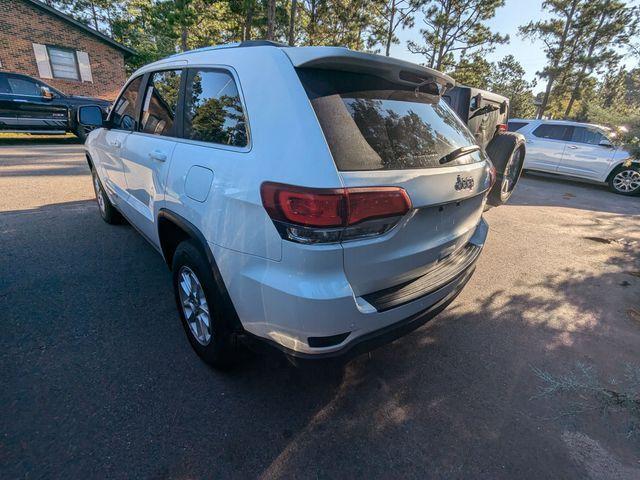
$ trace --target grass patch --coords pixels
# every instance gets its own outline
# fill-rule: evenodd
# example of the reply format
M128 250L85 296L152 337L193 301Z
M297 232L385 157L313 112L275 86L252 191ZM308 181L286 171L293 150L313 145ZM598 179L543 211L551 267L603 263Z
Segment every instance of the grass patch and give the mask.
M601 380L597 374L595 367L578 361L574 368L564 374L556 375L532 366L533 373L541 380L537 394L531 398L549 397L559 395L569 399L568 408L562 410L559 416L574 416L591 411L599 411L604 415L617 412L628 416L626 436L629 438L640 435L640 365L625 364L624 369L618 381L614 378L607 381Z

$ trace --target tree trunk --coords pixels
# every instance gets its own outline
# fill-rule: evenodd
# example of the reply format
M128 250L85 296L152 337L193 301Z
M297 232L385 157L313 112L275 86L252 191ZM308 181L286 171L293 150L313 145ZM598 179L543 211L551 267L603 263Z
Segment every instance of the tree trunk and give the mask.
M310 45L314 45L315 41L315 29L317 22L317 0L310 0L310 9L309 16L310 14L308 29L308 41Z
M188 46L187 42L188 38L188 30L187 28L184 24L181 28L181 47L182 51L186 51L188 50Z
M275 10L276 5L275 0L268 0L267 5L267 40L275 40L275 14L276 8Z
M390 0L391 4L391 8L389 21L387 33L386 44L386 56L390 56L390 46L392 41L393 35L393 27L396 9L396 0Z
M97 31L99 31L98 27L97 14L95 5L94 1L91 1L90 3L91 7L93 23L94 25L94 29Z
M447 37L448 33L448 29L443 28L441 33L441 37L438 39L440 44L438 50L437 58L433 67L437 70L442 70L442 66L445 55L445 50ZM444 14L445 18L449 18L451 14L452 2L448 1L446 5Z
M556 71L559 65L573 20L579 0L572 0L571 9L567 17L559 45L550 71L548 80L544 95L541 104L538 109L537 116L538 120L542 118L547 107L553 83L557 76Z
M295 26L296 18L297 0L292 0L290 16L289 30L288 39L288 44L292 47L295 43Z
M247 0L246 5L246 12L244 29L243 34L243 40L251 40L252 36L251 30L252 32L254 9L254 0Z
M607 0L602 9L598 25L594 32L585 61L577 77L576 82L564 114L565 119L569 117L575 101L580 92L581 84L588 74L586 69L590 69L589 61L592 57L598 42L600 33L607 15L610 2Z

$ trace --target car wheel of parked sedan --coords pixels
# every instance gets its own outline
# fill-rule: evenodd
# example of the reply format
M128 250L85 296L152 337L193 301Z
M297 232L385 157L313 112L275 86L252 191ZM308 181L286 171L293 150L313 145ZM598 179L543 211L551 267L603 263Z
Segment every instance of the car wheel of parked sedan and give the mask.
M113 206L104 190L96 172L92 167L91 171L94 189L100 214L104 221L109 224L115 224L122 223L123 218L114 206Z
M640 193L640 167L633 165L627 167L621 166L614 170L610 176L608 181L609 187L613 192L624 195L635 195Z
M175 299L183 326L191 345L198 355L207 363L217 368L227 368L234 364L237 359L236 339L232 325L223 315L225 300L217 287L211 266L206 257L193 241L183 241L178 246L173 257L172 268Z
M523 170L524 157L525 153L524 144L524 140L522 136L510 132L496 135L486 148L487 153L495 166L497 175L496 182L491 191L488 198L488 203L494 206L498 206L506 203L512 194Z

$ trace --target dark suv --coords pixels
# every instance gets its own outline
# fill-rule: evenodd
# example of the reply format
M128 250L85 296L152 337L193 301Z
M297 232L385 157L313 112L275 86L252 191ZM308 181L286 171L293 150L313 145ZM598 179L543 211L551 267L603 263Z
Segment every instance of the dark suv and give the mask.
M78 125L76 112L78 107L84 105L98 105L105 112L111 102L101 99L88 97L67 95L41 81L26 75L14 73L0 72L0 132L51 133L59 133L72 132L84 141L87 131Z

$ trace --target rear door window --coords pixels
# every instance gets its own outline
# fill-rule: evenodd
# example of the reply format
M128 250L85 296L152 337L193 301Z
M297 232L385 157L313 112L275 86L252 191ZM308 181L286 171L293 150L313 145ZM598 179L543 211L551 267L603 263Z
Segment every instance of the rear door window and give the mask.
M440 159L461 147L475 145L475 139L468 129L443 100L429 89L425 92L418 90L414 87L395 84L376 76L329 70L311 69L298 69L298 74L313 106L338 169L344 171L371 170L392 170L442 167ZM448 162L446 166L460 165L482 161L485 157L482 152L477 151Z
M539 126L532 132L536 137L540 138L558 140L570 140L573 127L567 125L553 124L544 124Z
M134 131L136 123L135 119L136 115L136 106L142 79L141 75L132 80L115 103L111 115L111 120L114 129Z
M181 70L168 70L164 71L154 72L149 76L141 116L141 132L165 136L175 136L176 115L181 78Z
M582 143L593 145L599 145L604 137L602 132L596 128L592 127L586 127L578 126L574 128L573 134L571 139L573 142Z
M188 139L239 147L244 147L248 145L247 124L245 115L237 86L233 77L228 71L213 69L190 69L188 73L184 109L184 131L183 136Z
M527 122L508 121L508 131L512 131L512 132L520 130L522 128L528 124Z

